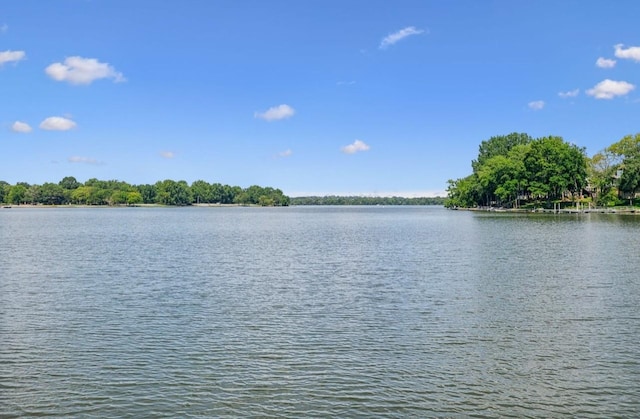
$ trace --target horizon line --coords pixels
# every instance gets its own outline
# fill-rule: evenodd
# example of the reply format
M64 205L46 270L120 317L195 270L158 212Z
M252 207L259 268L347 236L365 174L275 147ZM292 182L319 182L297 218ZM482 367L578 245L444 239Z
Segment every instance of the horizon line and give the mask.
M309 192L298 192L284 193L291 198L306 197L326 197L330 196L345 197L361 197L384 198L398 197L401 198L444 198L448 196L447 192L443 190L441 191L436 190L434 191L415 191L411 192L407 191L391 192L368 192L364 193L348 192L339 193L335 192L331 193Z

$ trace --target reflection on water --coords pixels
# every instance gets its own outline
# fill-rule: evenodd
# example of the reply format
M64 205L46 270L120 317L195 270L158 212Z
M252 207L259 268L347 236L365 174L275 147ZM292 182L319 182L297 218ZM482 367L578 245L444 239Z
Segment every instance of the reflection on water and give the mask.
M136 416L291 417L560 416L636 416L640 410L639 296L640 218L608 215L527 215L471 213L419 207L280 208L3 209L0 218L0 417L55 415L109 417Z

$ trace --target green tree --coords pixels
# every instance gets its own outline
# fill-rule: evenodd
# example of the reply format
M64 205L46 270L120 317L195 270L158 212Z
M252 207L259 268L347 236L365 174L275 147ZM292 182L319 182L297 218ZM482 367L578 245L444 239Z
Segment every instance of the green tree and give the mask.
M139 191L131 191L127 193L127 199L126 203L129 205L135 205L143 203L143 198Z
M77 204L81 204L88 205L92 203L91 199L93 194L94 194L95 188L90 186L81 186L76 189L72 191L70 196L71 202Z
M91 205L111 205L111 197L112 193L109 189L98 187L93 187L91 191L90 200L89 199Z
M616 185L616 173L620 165L616 163L617 158L610 150L605 150L597 153L588 160L588 182L594 202L600 205L608 205L611 203L610 194Z
M218 183L215 183L211 185L210 190L211 197L210 202L213 203L223 203L224 199L224 188L222 184Z
M155 203L156 201L157 189L156 185L143 184L141 185L137 185L136 188L141 195L143 200L142 203L149 204Z
M115 190L111 193L110 200L110 204L113 205L118 205L127 204L128 202L128 193L127 191L119 190Z
M242 188L238 186L231 186L226 184L222 186L222 195L221 193L222 198L221 203L224 204L233 204L238 200L235 198L243 192Z
M617 142L609 146L606 150L612 155L615 163L615 170L616 174L614 176L617 180L617 185L620 198L626 194L632 199L636 192L635 180L637 176L636 172L638 168L637 162L640 158L640 133L633 135L627 135Z
M11 187L11 186L8 182L4 181L0 181L0 203L7 203L7 196Z
M468 175L469 176L455 180L449 180L447 189L448 195L444 205L449 208L453 208L457 207L464 208L469 208L477 206L481 200L480 195L480 185L475 174Z
M587 168L584 150L563 141L561 137L549 136L532 141L530 153L526 156L524 161L531 193L535 196L549 200L564 198L565 192L570 192L574 198L576 193L580 193L582 189L586 184Z
M240 205L248 205L252 203L250 194L246 191L243 190L243 191L238 194L237 193L234 197L234 201L233 202Z
M259 202L260 196L264 196L262 195L268 196L269 192L264 189L266 188L263 188L257 185L252 185L246 189L245 190L245 191L249 198L248 200L250 204L256 204Z
M212 186L204 180L198 180L191 183L191 192L193 196L194 203L209 203L213 202Z
M609 146L606 150L619 159L615 163L620 163L626 158L632 157L640 154L640 133L633 135L626 135L620 140L613 144Z
M40 191L40 195L39 202L46 205L59 205L67 203L64 189L60 185L52 183L44 183L41 187Z
M275 204L275 202L273 198L268 196L262 195L258 198L258 205L263 206L274 206Z
M453 181L449 180L448 198L444 204L450 207L483 205L520 206L520 199L552 201L569 197L574 200L581 195L587 184L587 161L584 150L574 145L567 143L560 137L544 137L533 140L528 135L514 133L507 136L498 136L482 142L477 160L472 163L473 171L471 176Z
M190 205L194 202L215 202L227 204L238 202L250 204L275 205L289 205L289 198L278 189L253 185L245 190L238 186L223 185L218 183L211 185L202 180L196 181L190 187L185 180L178 181L168 180L160 181L153 185L148 184L133 186L125 182L117 180L99 180L93 177L82 184L69 175L57 183L46 183L42 185L30 185L24 182L20 182L13 186L6 182L0 181L0 202L9 202L17 204L28 203L51 205L58 205L70 203L90 205L134 205L142 203L159 203L167 205Z
M95 187L100 188L104 188L105 186L105 182L97 179L95 178L91 178L86 181L85 181L84 185L87 186Z
M274 189L270 197L273 201L273 205L280 206L289 206L290 202L290 198L284 194L282 190L278 189Z
M479 147L479 152L477 160L473 161L472 164L473 169L475 170L485 163L489 159L497 155L506 156L511 149L518 145L526 145L534 140L527 134L514 132L510 134L491 137L489 140L482 141Z
M622 164L622 172L619 181L619 191L624 194L626 194L631 205L640 186L640 154L637 154L625 159Z
M27 189L25 197L25 201L31 204L36 204L42 201L42 197L41 186L39 185L32 185Z
M75 177L71 176L67 176L62 179L59 183L59 185L63 188L67 190L73 190L83 185L77 181Z
M6 199L8 203L18 205L25 202L26 194L28 188L23 185L17 184L12 186L9 191Z
M167 179L156 183L157 192L156 201L161 204L168 205L176 205L180 206L189 205L192 203L192 195L189 186L185 180L177 181Z
M522 176L524 169L524 162L509 153L509 156L497 155L489 159L480 168L477 175L481 186L486 193L494 197L502 205L517 206L516 202L520 192L520 187L523 181Z

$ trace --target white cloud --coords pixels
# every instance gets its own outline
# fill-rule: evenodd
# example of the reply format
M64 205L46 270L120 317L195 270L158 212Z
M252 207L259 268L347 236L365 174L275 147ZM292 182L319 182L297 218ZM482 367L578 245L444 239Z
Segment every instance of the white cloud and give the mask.
M635 89L635 85L629 83L624 81L616 81L607 79L594 86L593 88L586 91L587 94L596 98L597 99L611 99L617 96L623 96Z
M290 149L288 149L284 151L278 153L278 157L284 158L287 157L291 156L293 153L294 152Z
M360 140L355 140L354 143L348 145L341 148L342 152L346 153L347 154L352 154L363 151L368 151L370 148L370 146Z
M169 151L163 151L161 152L160 153L161 157L165 158L166 159L173 159L175 156L175 152Z
M0 26L0 33L5 33L7 32L9 27L8 26L6 23L1 25Z
M17 62L22 60L26 58L26 53L23 51L14 51L8 50L6 51L0 52L0 67L4 64L8 62Z
M614 46L615 50L615 56L619 58L626 59L631 59L637 62L640 62L640 47L636 46L631 47L624 49L624 44L618 44Z
M616 60L603 58L604 57L599 57L596 62L596 66L602 68L613 68L616 64Z
M574 90L563 92L559 92L558 94L561 98L565 98L574 97L578 96L580 92L580 89L574 89Z
M353 85L357 83L354 81L340 81L336 83L338 86L347 85Z
M545 104L545 102L541 100L536 100L538 101L533 101L528 103L528 107L533 110L540 110L544 108Z
M32 127L28 124L24 122L18 121L16 121L12 124L11 129L13 132L22 133L28 133L32 131Z
M45 70L46 74L56 81L65 81L71 84L81 85L82 84L90 84L95 80L107 78L112 79L116 82L122 82L126 81L122 73L116 71L113 67L106 63L100 63L97 59L74 56L65 59L64 63L54 63L48 66Z
M73 163L81 163L95 165L99 165L102 163L97 160L93 158L80 156L72 156L68 158L68 162Z
M288 105L282 103L281 105L269 108L266 112L255 112L253 117L269 121L279 120L292 117L295 113L294 109Z
M39 128L46 130L61 131L65 131L70 130L76 127L77 125L75 122L67 118L54 116L55 117L49 117L42 121Z
M392 45L407 37L420 34L424 32L424 30L417 29L413 26L409 26L387 36L381 41L379 48L384 49L391 45Z

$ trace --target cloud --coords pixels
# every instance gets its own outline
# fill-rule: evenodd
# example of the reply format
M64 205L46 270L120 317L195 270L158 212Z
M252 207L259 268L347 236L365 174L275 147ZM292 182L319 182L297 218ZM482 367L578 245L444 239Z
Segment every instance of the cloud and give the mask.
M533 101L528 103L528 107L531 109L536 111L539 110L543 109L545 105L545 102L541 100L536 100L538 101Z
M7 32L9 27L8 26L5 22L4 24L0 25L0 33L5 33Z
M348 154L352 154L363 151L368 151L370 148L370 146L360 140L355 140L354 143L348 145L341 148L341 152Z
M596 66L602 68L613 68L616 64L616 60L603 58L604 57L599 57L596 62Z
M51 116L40 123L40 128L49 131L67 131L76 127L78 125L71 120L60 116Z
M558 95L559 96L562 98L564 98L575 97L579 95L580 89L574 89L574 90L563 92L559 92Z
M389 35L382 39L379 48L381 49L385 49L389 46L393 45L401 40L413 35L423 34L424 30L417 29L413 26L409 26Z
M166 159L173 159L175 156L175 152L169 151L162 151L161 153L160 151L160 156Z
M255 112L253 117L269 121L279 120L292 117L295 113L294 109L288 105L282 103L281 105L269 108L266 112Z
M338 86L349 85L353 85L357 83L354 81L338 81L337 84Z
M93 158L88 157L76 156L72 156L67 159L69 163L81 163L93 165L98 165L103 164L97 160Z
M288 149L278 153L278 157L283 158L285 158L291 156L293 153L294 152L290 149Z
M22 60L26 58L26 53L23 51L14 51L8 50L6 51L0 52L0 67L4 64L8 62L17 62Z
M11 129L13 132L22 133L28 133L32 131L32 127L28 124L24 122L18 121L16 121L12 124Z
M623 48L624 44L618 44L614 46L615 50L615 56L619 58L626 59L630 59L640 63L640 47L636 46L630 47L626 49Z
M113 67L106 63L100 63L97 59L89 58L84 58L77 56L65 58L64 63L54 63L50 65L45 69L45 73L53 79L57 81L65 81L71 84L80 85L86 85L91 84L95 80L108 78L114 80L114 82L122 82L126 81L122 73L116 71Z
M611 99L617 96L623 96L635 89L635 85L629 83L624 81L616 81L607 79L594 86L593 88L586 91L587 94L596 98L597 99Z

